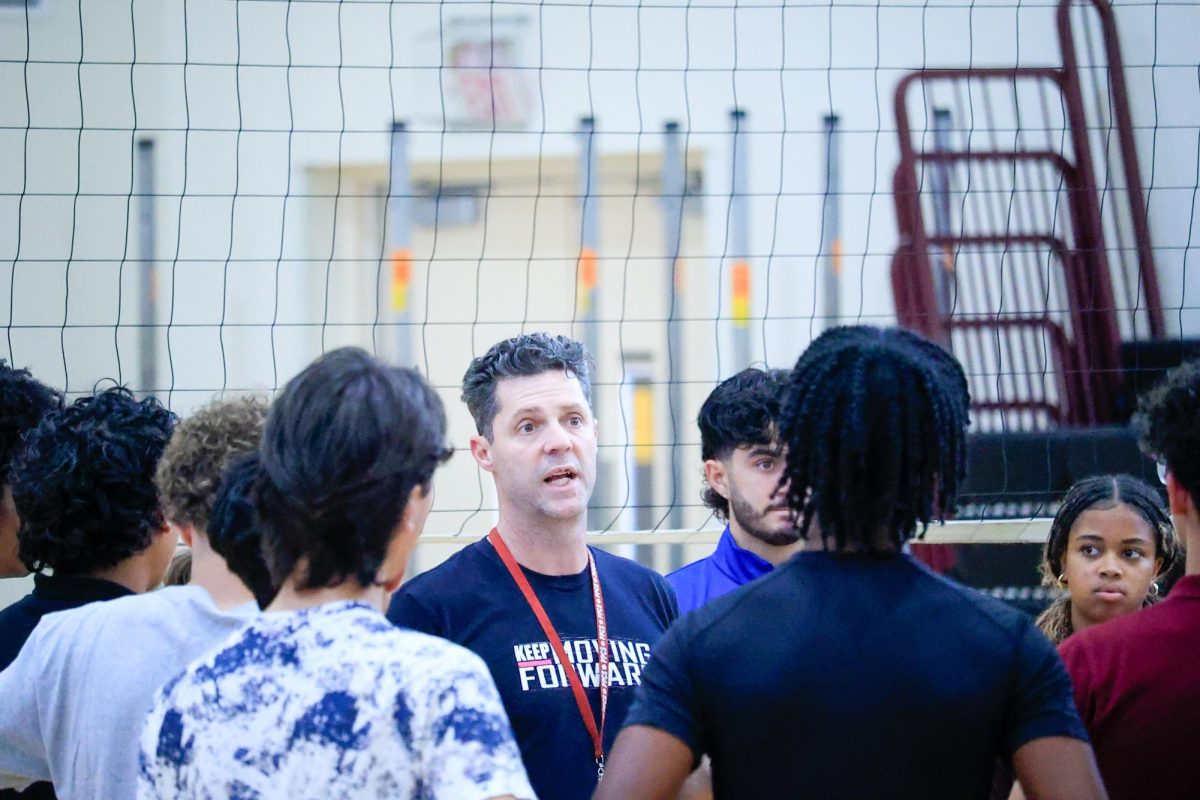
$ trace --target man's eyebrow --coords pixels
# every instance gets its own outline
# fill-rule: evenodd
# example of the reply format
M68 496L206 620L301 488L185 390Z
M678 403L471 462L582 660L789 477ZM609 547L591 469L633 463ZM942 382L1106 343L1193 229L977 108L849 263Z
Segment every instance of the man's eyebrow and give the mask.
M751 457L764 455L778 457L782 452L782 446L756 445L750 449L749 454Z

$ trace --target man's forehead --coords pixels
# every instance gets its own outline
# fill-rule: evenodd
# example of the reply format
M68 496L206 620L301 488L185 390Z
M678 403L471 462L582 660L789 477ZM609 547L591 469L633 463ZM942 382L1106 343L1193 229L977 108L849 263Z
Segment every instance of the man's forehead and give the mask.
M496 384L497 415L516 413L526 408L579 406L584 409L590 409L581 384L577 377L562 370L549 370L535 375L510 376L499 379Z

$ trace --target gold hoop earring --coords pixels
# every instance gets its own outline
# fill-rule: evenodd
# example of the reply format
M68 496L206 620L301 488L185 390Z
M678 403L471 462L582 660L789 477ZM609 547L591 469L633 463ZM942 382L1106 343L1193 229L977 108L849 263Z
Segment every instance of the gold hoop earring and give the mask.
M1057 577L1057 581L1059 589L1066 588L1067 584L1067 580L1064 572Z

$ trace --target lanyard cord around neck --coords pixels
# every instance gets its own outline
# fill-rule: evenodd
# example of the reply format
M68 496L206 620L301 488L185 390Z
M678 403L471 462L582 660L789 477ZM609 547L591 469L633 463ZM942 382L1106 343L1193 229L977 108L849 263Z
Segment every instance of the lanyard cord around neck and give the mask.
M589 548L587 552L596 620L600 699L600 719L598 727L580 678L544 608L516 560L496 529L492 529L487 539L496 550L537 619L567 678L584 724L593 742L598 778L602 778L604 771L603 733L609 690L609 653L606 618L601 588L595 561Z

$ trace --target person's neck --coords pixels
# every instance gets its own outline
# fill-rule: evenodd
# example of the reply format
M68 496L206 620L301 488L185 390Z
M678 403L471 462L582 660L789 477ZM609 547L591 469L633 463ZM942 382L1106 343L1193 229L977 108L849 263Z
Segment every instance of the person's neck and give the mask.
M297 589L294 577L288 577L266 611L275 612L300 610L337 602L359 602L383 612L387 596L383 586L362 587L357 581L351 579L336 586L307 589Z
M157 586L150 573L150 566L143 552L128 558L111 567L78 574L82 577L87 577L105 580L122 586L135 593L142 594Z
M223 611L237 607L254 600L253 594L235 574L230 571L224 559L212 549L203 532L198 530L193 533L192 550L192 567L190 584L199 586L208 592L217 608Z
M1070 629L1072 635L1080 633L1093 625L1090 621L1081 616L1078 608L1072 603L1069 608L1069 612L1071 628Z
M586 526L586 512L575 519L561 520L541 518L533 519L502 508L496 529L518 563L525 568L544 575L567 575L580 573L587 565Z
M1177 517L1173 519L1178 538L1185 549L1185 575L1200 575L1200 519L1193 519L1189 517L1182 519Z
M762 540L745 531L738 523L736 519L730 518L728 527L735 543L744 550L750 552L774 566L778 566L795 554L805 549L808 542L804 539L799 539L792 543L784 545L773 545Z

